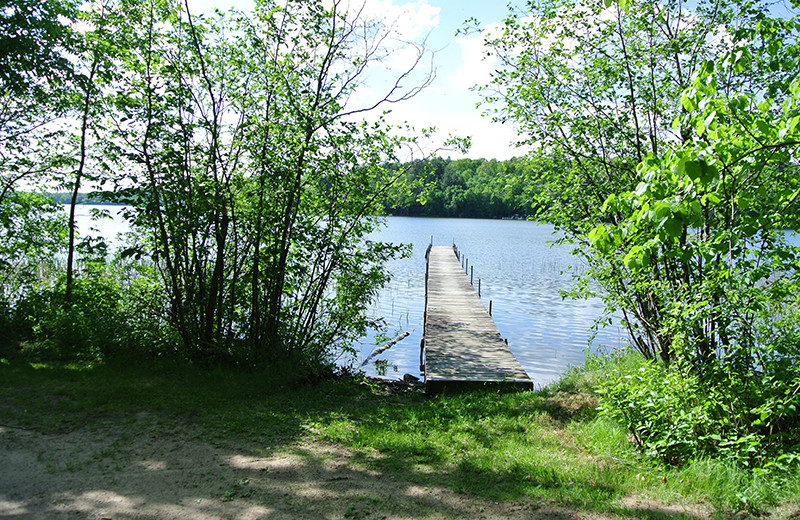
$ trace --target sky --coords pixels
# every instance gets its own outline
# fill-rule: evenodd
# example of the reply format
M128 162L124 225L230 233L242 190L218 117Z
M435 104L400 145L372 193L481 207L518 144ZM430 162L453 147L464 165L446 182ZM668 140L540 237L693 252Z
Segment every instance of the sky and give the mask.
M440 151L441 156L455 159L465 157L503 160L524 154L524 150L513 146L516 139L515 129L509 124L492 123L489 117L483 117L476 105L480 100L479 94L470 90L475 84L487 84L494 64L482 59L483 50L480 35L456 35L456 31L463 26L464 20L475 17L483 28L499 22L508 14L508 1L496 0L366 0L366 8L373 17L384 17L388 23L393 23L404 39L411 41L426 40L427 47L435 51L433 64L436 70L436 77L433 83L411 100L391 106L390 122L396 124L407 123L418 129L436 127L438 131L428 146L434 148L450 134L462 137L472 137L472 148L464 155L454 150ZM253 0L188 0L192 14L233 8L247 12L252 9ZM372 77L367 88L379 92L382 88L380 73ZM354 4L360 4L360 0L351 0Z

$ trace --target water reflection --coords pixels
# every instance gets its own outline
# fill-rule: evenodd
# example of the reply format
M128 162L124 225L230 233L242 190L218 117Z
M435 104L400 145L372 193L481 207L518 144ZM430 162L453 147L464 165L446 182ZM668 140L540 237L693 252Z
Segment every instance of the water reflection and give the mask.
M387 335L393 337L403 331L410 331L411 335L378 357L396 366L397 372L390 368L385 377L398 378L407 372L419 376L419 345L422 337L424 302L425 250L433 235L434 245L448 245L455 242L474 270L474 284L481 278L481 298L486 308L492 300L493 316L501 334L508 339L510 348L536 385L544 385L556 379L569 367L582 364L589 337L589 330L603 307L598 299L576 301L562 299L560 292L571 286L571 273L585 269L578 257L570 254L568 247L551 247L550 242L555 239L552 226L523 221L388 217L386 228L371 238L385 241L411 243L413 247L413 257L391 262L392 282L381 294L374 309L375 315L383 315L388 323ZM624 332L618 325L601 330L593 344L618 345L624 341ZM360 362L375 349L374 333L357 344ZM368 375L378 375L373 366L368 366Z

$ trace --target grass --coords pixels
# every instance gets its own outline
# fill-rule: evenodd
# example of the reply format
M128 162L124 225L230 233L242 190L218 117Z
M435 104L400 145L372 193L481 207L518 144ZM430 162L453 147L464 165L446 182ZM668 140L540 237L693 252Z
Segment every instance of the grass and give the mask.
M650 497L666 503L681 502L704 504L720 517L738 514L770 514L787 516L800 511L800 474L766 480L713 461L701 461L682 468L668 469L651 466L640 459L627 440L627 432L595 412L595 401L587 382L599 376L588 371L571 373L555 386L536 392L501 393L496 391L479 391L430 397L367 380L349 378L299 385L265 374L247 374L225 371L204 372L176 366L130 367L29 364L4 360L0 365L0 423L48 432L67 431L90 424L123 423L144 413L167 432L174 421L189 422L198 437L216 444L236 445L244 443L266 451L314 440L346 446L354 455L350 462L422 486L441 486L494 500L549 500L581 510L657 519L657 514L620 505L620 499L631 496ZM246 483L228 483L226 490L233 497L247 492Z

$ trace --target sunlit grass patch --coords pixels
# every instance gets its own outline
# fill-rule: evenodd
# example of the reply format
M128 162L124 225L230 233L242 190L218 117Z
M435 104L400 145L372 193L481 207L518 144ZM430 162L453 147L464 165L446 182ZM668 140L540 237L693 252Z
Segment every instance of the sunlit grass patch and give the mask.
M606 417L597 417L590 420L571 423L567 428L576 436L577 442L593 453L621 455L631 457L635 456L631 445L628 440L628 432L619 424Z
M104 366L21 366L13 362L0 364L0 412L3 422L47 432L123 423L132 437L141 428L174 431L176 425L189 425L195 439L218 445L243 447L257 454L300 449L309 443L321 442L347 454L349 464L416 486L438 486L491 500L555 502L590 511L646 518L654 514L619 504L636 497L667 504L688 503L711 507L723 516L739 511L757 514L783 508L788 516L800 508L800 473L760 477L717 461L701 461L672 469L648 464L629 442L628 432L609 417L596 414L588 405L594 397L581 381L533 392L504 393L481 391L428 397L418 393L388 392L377 383L345 378L306 384L282 381L267 374L247 374L222 370L210 372L175 367L127 368Z
M516 499L526 496L596 505L618 494L619 479L607 464L599 464L586 454L586 439L607 434L611 426L595 425L585 433L567 421L555 418L548 412L550 395L545 392L529 392L514 394L501 394L490 392L472 392L463 394L443 395L402 406L381 405L371 410L370 419L356 420L357 429L345 428L340 419L314 424L315 429L324 439L344 441L357 450L382 454L371 462L378 468L404 471L409 479L424 483L429 481L432 474L455 490L496 499ZM621 434L615 430L617 441Z

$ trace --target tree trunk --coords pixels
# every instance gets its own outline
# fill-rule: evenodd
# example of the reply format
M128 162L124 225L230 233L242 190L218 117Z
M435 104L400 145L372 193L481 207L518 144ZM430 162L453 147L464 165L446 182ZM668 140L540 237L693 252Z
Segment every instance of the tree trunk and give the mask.
M80 146L79 153L79 164L75 176L70 204L68 248L66 271L65 296L65 303L67 307L71 307L73 298L74 272L75 240L76 231L75 212L79 191L84 174L86 163L86 153L89 116L93 95L93 82L99 60L96 56L92 63L89 75L85 79L81 124Z

